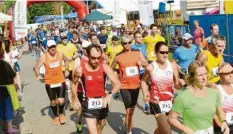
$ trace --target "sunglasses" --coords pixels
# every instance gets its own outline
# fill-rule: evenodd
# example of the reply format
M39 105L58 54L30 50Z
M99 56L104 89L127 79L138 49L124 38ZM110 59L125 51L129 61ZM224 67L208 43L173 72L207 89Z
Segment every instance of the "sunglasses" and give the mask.
M48 48L56 48L56 46L54 45L52 46Z
M159 51L160 54L168 54L170 52L168 51Z
M114 41L118 41L118 39L114 39L116 40L112 40Z
M131 44L133 42L131 41L129 42L123 42L123 45Z
M93 60L100 60L101 58L101 56L97 57L90 56L90 59Z
M233 74L233 71L225 73L218 73L221 74L226 75Z

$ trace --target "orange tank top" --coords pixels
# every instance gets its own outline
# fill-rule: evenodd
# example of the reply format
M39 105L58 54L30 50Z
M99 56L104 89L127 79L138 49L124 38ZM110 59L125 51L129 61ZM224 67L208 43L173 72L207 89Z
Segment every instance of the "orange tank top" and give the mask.
M48 53L45 53L45 64L44 62L45 70L45 83L48 84L56 84L63 83L65 81L63 72L62 71L62 59L60 53L57 52L55 56L55 59L53 59L49 58L49 57Z
M140 76L138 62L140 59L140 52L135 50L131 50L130 52L123 52L123 51L117 54L116 60L119 66L120 75L121 89L136 89L140 87Z

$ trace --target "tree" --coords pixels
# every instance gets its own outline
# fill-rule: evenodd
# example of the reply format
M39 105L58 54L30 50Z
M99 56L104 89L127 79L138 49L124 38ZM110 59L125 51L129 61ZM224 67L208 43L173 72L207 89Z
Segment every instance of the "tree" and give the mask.
M7 13L10 8L14 5L16 1L14 0L6 0L4 1L4 5L5 9L4 7L4 13Z
M34 23L34 17L36 16L49 15L53 15L54 11L53 3L51 2L46 2L48 3L33 4L28 7L27 18L29 24Z

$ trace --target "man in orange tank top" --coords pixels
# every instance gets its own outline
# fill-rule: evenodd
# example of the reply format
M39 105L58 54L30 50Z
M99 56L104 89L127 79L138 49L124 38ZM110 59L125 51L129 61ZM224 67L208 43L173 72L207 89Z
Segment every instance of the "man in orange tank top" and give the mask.
M61 125L65 124L65 117L63 113L65 104L64 101L66 88L65 85L65 78L62 69L62 60L66 61L65 62L65 66L66 70L65 72L65 76L68 76L69 74L68 68L69 64L68 59L62 54L56 51L56 44L54 40L49 40L47 43L48 51L41 56L38 61L34 67L35 74L38 80L41 80L42 78L40 74L40 68L44 63L45 69L45 84L47 93L51 102L50 101L50 106L54 114L54 116L53 123L56 125L61 124Z
M139 70L141 65L142 66L144 67L148 64L146 60L141 52L133 49L131 49L132 41L131 37L126 35L122 39L123 51L117 54L114 59L111 67L114 68L118 63L119 67L120 77L121 87L120 91L125 107L126 110L125 123L127 130L126 134L132 134L132 118L136 104L138 99L140 84L140 75Z
M72 90L73 95L75 98L74 104L74 108L75 110L80 109L82 107L88 130L90 134L101 134L104 126L105 124L105 120L108 114L108 105L110 104L110 100L112 96L112 94L117 93L120 87L120 83L113 71L108 65L101 62L100 63L101 56L103 52L101 46L92 44L87 50L89 61L76 68L73 78L73 82L78 86L80 78L84 86L84 100L81 105L80 103L77 96L77 88ZM111 92L109 92L106 96L105 91L105 84L104 77L107 75L113 83L113 88Z

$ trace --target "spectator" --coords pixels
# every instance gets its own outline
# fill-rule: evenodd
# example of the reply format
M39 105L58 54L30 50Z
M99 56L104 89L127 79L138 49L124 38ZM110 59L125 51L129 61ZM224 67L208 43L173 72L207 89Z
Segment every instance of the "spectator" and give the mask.
M199 22L196 20L194 20L193 23L195 28L193 33L194 39L194 44L200 45L203 41L204 39L204 30L199 26Z
M107 39L108 39L108 35L106 33L105 28L106 27L102 26L100 28L100 34L97 35L99 41L101 45L106 45Z

